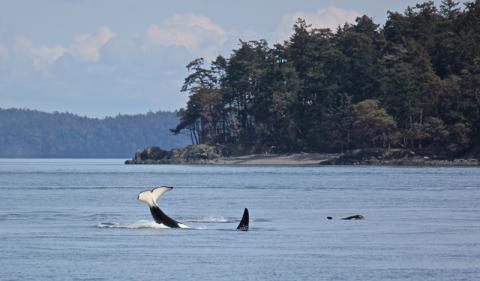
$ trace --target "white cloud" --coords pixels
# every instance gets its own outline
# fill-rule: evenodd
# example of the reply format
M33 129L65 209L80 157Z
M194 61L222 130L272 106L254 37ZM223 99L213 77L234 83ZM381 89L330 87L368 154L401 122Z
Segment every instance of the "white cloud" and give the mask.
M43 70L45 66L53 62L60 57L65 53L65 48L60 45L50 46L35 46L30 38L25 36L17 36L14 41L12 51L15 54L16 62L19 63L19 61L25 61L25 59L38 70Z
M313 28L329 28L334 30L340 25L342 25L347 22L351 23L354 22L357 17L361 16L361 14L354 10L346 10L338 8L333 6L328 6L330 7L320 9L314 12L296 12L285 15L282 19L278 29L275 33L275 41L280 41L287 40L289 36L293 33L293 26L297 19L301 18L305 20L307 24L311 24Z
M74 41L72 45L68 48L68 52L74 57L82 60L96 62L100 59L100 51L102 47L108 43L111 39L115 37L115 33L107 27L100 27L95 34L87 33L83 33L74 35Z
M159 25L155 24L150 25L146 32L146 36L147 44L152 45L183 47L195 55L210 56L215 55L224 45L227 39L227 34L220 26L213 22L207 17L199 15L187 14L178 14L174 16L166 19Z
M33 44L32 40L28 37L24 36L17 36L14 41L12 48L13 52L19 56L17 57L26 57L30 59L33 66L38 69L43 70L50 65L66 54L83 61L97 62L101 56L100 54L101 48L105 46L115 35L108 27L100 27L95 34L87 33L77 34L73 36L73 42L68 46L58 44L49 46L45 45L38 46ZM8 48L6 47L3 49L0 45L0 61L4 56L8 55Z
M37 48L34 49L33 58L33 64L35 65L46 64L50 64L52 63L58 59L63 55L64 55L67 49L64 47L60 45L57 45L53 46L41 46Z
M110 60L114 57L116 61L129 61L150 55L157 52L158 48L168 48L163 50L172 55L173 50L179 50L174 52L181 55L184 64L182 52L189 53L188 57L202 56L211 59L218 55L229 41L236 33L226 32L217 24L205 16L189 14L177 14L164 20L159 24L151 24L141 36L135 35L120 36L121 40L112 40L118 37L109 27L103 26L93 33L77 33L72 36L72 41L61 44L43 45L34 44L31 38L24 36L17 36L12 44L4 46L0 45L0 62L7 59L11 53L15 54L15 58L28 62L37 70L46 71L61 58L67 56L79 61L97 63L106 54ZM106 53L102 51L105 47L110 50ZM112 51L123 56L112 54ZM125 58L131 56L135 58ZM112 46L111 42L115 42Z
M68 41L48 43L35 40L31 37L21 36L14 37L10 40L0 41L0 89L9 95L2 96L3 102L10 100L12 105L19 105L35 108L53 110L56 105L59 109L92 114L115 114L119 111L124 112L142 112L145 108L158 109L177 109L185 104L187 96L179 93L184 78L187 74L185 65L195 57L202 56L208 60L225 50L227 46L233 45L232 38L243 38L247 34L253 37L252 33L243 33L225 30L205 16L186 14L169 17L157 24L143 26L137 34L116 34L108 27L103 27L84 33L73 34ZM105 102L109 102L113 105L106 110L104 106ZM2 63L2 58L6 58L6 63ZM1 48L2 43L6 48Z

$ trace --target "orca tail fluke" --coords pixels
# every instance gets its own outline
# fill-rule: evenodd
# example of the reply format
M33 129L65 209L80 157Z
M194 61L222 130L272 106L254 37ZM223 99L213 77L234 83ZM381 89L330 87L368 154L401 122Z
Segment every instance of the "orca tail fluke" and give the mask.
M188 226L178 222L167 215L161 210L157 204L157 200L165 193L173 189L173 187L163 186L159 186L161 187L154 188L150 190L146 190L140 193L137 198L139 200L146 203L149 207L151 213L156 223L165 225L171 228L188 228Z
M247 208L245 208L243 214L242 218L236 230L241 231L248 231L249 227L249 213Z

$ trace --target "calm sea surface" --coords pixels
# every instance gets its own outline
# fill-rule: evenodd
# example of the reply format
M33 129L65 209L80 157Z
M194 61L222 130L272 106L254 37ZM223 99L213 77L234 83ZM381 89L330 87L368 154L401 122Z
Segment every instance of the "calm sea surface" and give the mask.
M469 168L347 167L191 166L185 165L127 166L121 160L0 160L0 280L294 280L480 280L480 168ZM166 229L154 223L147 206L136 199L138 192L159 185L167 185L176 187L160 199L159 204L167 214L193 229ZM251 229L247 232L234 232L245 206L249 208ZM363 221L341 221L340 217L359 213L367 218Z

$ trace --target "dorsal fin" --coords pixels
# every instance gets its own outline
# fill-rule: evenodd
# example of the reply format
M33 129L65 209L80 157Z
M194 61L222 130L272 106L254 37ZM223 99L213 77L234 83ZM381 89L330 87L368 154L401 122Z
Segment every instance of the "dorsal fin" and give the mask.
M243 214L242 218L236 230L243 231L248 231L249 227L249 213L247 208L245 208Z

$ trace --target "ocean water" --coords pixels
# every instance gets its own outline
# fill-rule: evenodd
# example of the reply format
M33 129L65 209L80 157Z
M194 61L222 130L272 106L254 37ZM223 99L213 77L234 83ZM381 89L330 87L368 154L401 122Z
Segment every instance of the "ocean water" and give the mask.
M459 167L434 168L351 166L307 167L167 165L139 166L122 165L122 160L38 160L0 160L0 280L294 280L480 280L480 169ZM159 185L175 186L159 200L159 205L170 216L188 225L192 229L168 229L154 223L147 206L136 199L139 192ZM250 209L250 232L233 231L240 220L244 206ZM361 213L367 219L362 221L343 221L340 217Z

